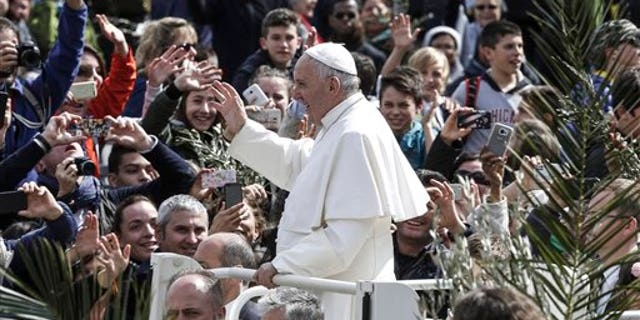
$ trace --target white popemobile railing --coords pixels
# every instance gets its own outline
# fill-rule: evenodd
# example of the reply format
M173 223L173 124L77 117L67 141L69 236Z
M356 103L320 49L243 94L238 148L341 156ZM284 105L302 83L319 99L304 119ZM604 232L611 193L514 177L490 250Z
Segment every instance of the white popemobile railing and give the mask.
M356 314L355 319L361 320L414 319L422 319L418 307L418 296L415 291L425 291L446 290L450 289L452 284L451 280L439 280L435 279L386 282L366 281L350 282L291 275L276 275L273 280L276 285L293 287L318 292L331 292L347 294L356 296ZM163 319L165 308L164 300L169 281L174 275L183 270L203 269L196 261L188 257L169 253L153 253L151 262L154 269L152 284L152 300L150 320L159 320ZM266 294L268 290L261 286L257 286L244 291L227 311L226 320L235 320L239 319L240 310L245 303L254 298ZM231 278L250 281L256 270L240 268L219 268L209 270L217 278L224 279ZM624 320L640 320L640 310L631 310L623 313L620 318Z
M356 319L378 320L385 319L421 319L418 304L419 298L415 291L447 290L451 286L451 282L447 280L421 280L386 282L366 281L350 282L292 275L276 275L273 280L276 285L294 287L319 292L325 291L352 295L356 296ZM152 300L150 320L162 320L165 310L164 301L167 287L171 278L180 271L190 269L201 269L200 265L194 260L187 257L169 253L153 253L151 261L153 269L152 291L153 295ZM252 280L255 270L240 268L209 269L217 279L232 278L244 280ZM267 291L263 286L245 291L228 311L227 319L238 319L239 312L244 303L254 297L263 295Z

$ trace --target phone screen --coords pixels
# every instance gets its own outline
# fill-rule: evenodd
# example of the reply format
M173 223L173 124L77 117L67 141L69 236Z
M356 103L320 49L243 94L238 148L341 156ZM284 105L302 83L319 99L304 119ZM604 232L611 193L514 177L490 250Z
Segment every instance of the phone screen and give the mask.
M22 191L9 191L7 192L0 192L0 203L2 204L0 207L0 214L13 214L18 212L18 211L27 209L27 199L26 194Z
M242 186L240 183L229 183L224 186L225 196L225 208L229 208L243 201Z

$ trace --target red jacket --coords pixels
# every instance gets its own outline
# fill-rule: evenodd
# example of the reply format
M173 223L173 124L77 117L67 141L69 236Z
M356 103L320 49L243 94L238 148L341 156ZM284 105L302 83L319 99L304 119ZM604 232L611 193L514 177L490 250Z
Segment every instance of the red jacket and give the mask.
M104 80L102 84L98 89L96 97L89 102L88 111L95 119L101 119L108 115L115 117L119 116L122 112L134 87L137 74L135 60L131 48L125 58L116 53L112 54L111 65L109 74Z

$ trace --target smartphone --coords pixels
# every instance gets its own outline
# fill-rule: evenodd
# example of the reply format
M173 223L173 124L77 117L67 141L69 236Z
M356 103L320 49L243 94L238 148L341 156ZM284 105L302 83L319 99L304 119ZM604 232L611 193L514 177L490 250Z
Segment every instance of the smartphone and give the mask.
M9 97L8 92L4 91L0 91L0 126L1 128L3 124L5 119L5 110L11 106L7 106L7 102Z
M22 210L27 210L27 198L26 194L22 191L9 191L7 192L0 192L0 203L2 204L0 207L0 214L14 214Z
M104 119L83 119L77 124L76 128L80 130L82 134L86 136L101 137L105 137L108 133L110 129L113 124L112 122Z
M449 184L452 189L454 193L454 201L458 201L462 200L464 192L464 188L463 188L462 184L458 183L453 183Z
M242 185L239 183L229 183L224 186L225 198L225 205L227 209L243 201L243 196Z
M278 130L280 126L282 115L280 110L275 108L267 109L261 108L257 110L252 110L246 109L247 116L251 119L262 124L266 128L270 130Z
M269 99L259 86L257 84L253 84L243 91L243 96L247 102L248 105L264 106L268 104Z
M495 123L492 128L488 141L487 146L488 151L492 153L497 156L504 156L507 150L508 145L514 130L513 128L507 125L499 123Z
M459 115L457 119L457 123L458 127L462 128L466 128L471 126L475 124L475 129L490 129L492 124L492 120L490 111L475 111L469 114Z
M93 81L85 81L81 82L77 82L71 85L71 87L69 90L73 94L73 98L77 100L93 99L97 96L96 83Z
M236 171L231 169L232 170L219 170L212 172L208 172L202 175L202 188L222 188L227 184L236 182Z

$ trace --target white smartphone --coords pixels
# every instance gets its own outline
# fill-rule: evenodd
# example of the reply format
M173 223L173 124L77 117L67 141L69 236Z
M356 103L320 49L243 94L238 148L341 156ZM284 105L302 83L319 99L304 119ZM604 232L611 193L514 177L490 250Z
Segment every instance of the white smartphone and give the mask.
M507 150L511 137L513 133L513 128L507 125L499 123L494 123L487 144L487 149L492 153L497 156L504 156Z
M97 92L96 86L94 81L86 81L82 82L77 82L72 84L69 90L73 95L74 99L78 100L91 99L96 97Z
M269 99L259 86L257 84L253 84L245 90L243 92L243 96L247 102L248 105L264 106L268 104Z

